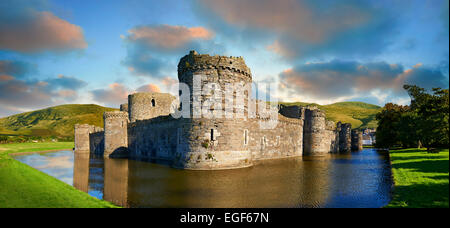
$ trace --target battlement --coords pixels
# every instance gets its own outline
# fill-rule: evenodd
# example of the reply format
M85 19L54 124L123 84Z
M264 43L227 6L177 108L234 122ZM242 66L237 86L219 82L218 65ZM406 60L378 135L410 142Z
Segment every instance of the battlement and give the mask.
M195 51L191 51L190 53L182 58L181 59L178 66L178 71L179 75L181 75L188 71L195 71L200 70L207 69L228 70L243 74L251 78L251 73L250 68L248 68L243 58L241 57L234 57L230 56L230 57L215 55L216 56L211 56L207 54L199 54Z
M336 129L336 125L333 121L327 120L326 123L326 130L335 131Z
M104 117L103 115L104 119L116 118L127 119L128 119L128 113L123 111L113 111L109 112L104 112Z
M324 117L326 116L324 111L321 110L315 107L309 108L308 106L307 110L310 112L310 116L313 117Z
M92 125L86 124L75 124L75 129L89 129L93 126Z
M128 112L129 110L129 108L128 103L123 103L125 104L121 104L120 107L120 111Z

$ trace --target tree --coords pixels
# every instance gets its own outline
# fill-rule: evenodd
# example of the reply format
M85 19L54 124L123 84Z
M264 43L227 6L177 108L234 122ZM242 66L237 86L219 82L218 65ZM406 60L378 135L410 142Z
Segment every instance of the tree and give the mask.
M449 141L449 89L433 88L431 93L427 93L425 89L414 85L404 85L404 89L406 89L411 98L411 111L417 116L416 121L416 126L419 130L418 137L425 147L429 150L436 147L448 147Z
M391 103L387 103L383 108L381 112L376 115L376 120L378 120L378 125L376 133L376 146L380 148L389 148L398 145L402 145L401 138L401 131L398 129L403 129L399 126L402 124L402 119L406 113L408 113L410 109L408 106L404 106ZM406 122L403 119L403 124Z
M430 151L433 148L448 148L449 140L449 89L433 88L430 94L423 88L413 85L405 85L404 88L411 97L411 106L403 106L390 103L386 104L380 113L377 114L378 126L376 135L377 137L377 147L389 148L393 146L413 147L422 144Z

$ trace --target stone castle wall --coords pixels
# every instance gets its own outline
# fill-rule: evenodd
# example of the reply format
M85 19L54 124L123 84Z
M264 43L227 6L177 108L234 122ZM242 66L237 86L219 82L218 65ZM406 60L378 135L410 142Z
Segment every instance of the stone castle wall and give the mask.
M173 112L172 103L175 97L169 94L165 93L136 93L128 96L128 109L129 117L131 122L135 122L137 120L145 120L164 115L168 115ZM124 112L126 107L123 107Z
M90 152L91 153L98 155L103 155L104 149L104 129L99 127L95 127L93 132L89 134Z
M280 115L278 115L278 123L275 129L260 129L260 121L268 121L268 119L252 119L249 125L249 140L248 147L252 153L253 158L254 160L273 159L302 156L303 152L303 123L302 119L290 118Z
M174 156L179 142L182 141L177 137L180 137L178 130L179 122L169 116L163 116L148 120L139 120L133 123L128 126L128 147L131 157L139 159L156 159L170 161Z

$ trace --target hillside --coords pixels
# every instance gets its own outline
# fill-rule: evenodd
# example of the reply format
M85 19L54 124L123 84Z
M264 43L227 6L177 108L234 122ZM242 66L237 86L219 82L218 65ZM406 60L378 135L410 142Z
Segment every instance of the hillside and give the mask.
M92 104L82 105L72 104L70 105L65 105L57 106L35 111L18 114L0 119L0 135L16 135L39 136L73 136L73 128L76 123L84 123L103 127L103 113L106 111L112 111L118 109L108 108Z
M326 105L321 105L309 103L298 102L290 103L286 103L280 102L281 104L288 105L316 106L325 111L328 119L336 122L340 121L344 123L351 123L353 128L376 128L378 122L375 120L375 116L381 109L381 107L374 105L361 102L342 102Z
M0 135L16 135L39 136L73 136L73 128L76 123L84 123L103 127L103 112L107 111L118 110L91 104L85 105L62 105L35 111L18 114L0 119ZM375 118L376 113L380 111L381 107L361 102L343 102L327 105L321 105L297 102L295 103L283 103L281 104L290 105L317 106L325 111L329 120L351 123L353 128L375 128L377 125Z

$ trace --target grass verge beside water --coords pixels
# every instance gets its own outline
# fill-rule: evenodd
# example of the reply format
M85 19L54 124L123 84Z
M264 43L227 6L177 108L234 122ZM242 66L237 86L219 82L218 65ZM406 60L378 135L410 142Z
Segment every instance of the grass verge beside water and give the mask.
M0 145L0 208L39 208L43 207L48 208L75 208L79 207L83 208L100 207L116 207L110 203L97 199L59 180L14 159L10 155L15 153L26 152L34 152L56 150L73 149L73 142L49 142L47 143L35 143L3 144Z
M386 207L400 207L423 208L433 208L438 207L449 208L449 149L442 150L438 153L432 154L426 152L426 150L418 149L401 149L399 150L391 150L390 155L395 185L392 200Z

